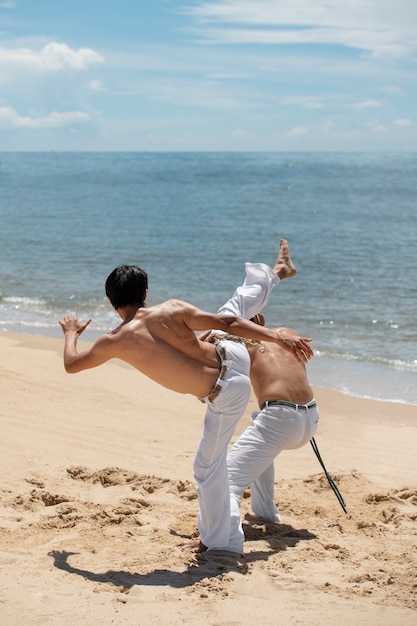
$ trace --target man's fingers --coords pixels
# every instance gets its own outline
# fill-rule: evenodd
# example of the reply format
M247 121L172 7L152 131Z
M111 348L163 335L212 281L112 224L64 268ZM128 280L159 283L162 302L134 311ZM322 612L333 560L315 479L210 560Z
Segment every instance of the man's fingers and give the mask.
M302 338L299 342L298 346L296 346L295 352L298 359L303 362L308 362L309 360L314 354L310 346L306 341L311 341L311 339L306 338Z
M79 322L75 316L68 315L63 318L63 320L60 320L59 323L64 332L67 331L76 331L80 335L92 321L91 317L83 322Z

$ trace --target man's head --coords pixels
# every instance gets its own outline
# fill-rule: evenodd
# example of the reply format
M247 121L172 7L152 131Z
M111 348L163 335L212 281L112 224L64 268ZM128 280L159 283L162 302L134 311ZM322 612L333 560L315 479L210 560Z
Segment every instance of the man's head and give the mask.
M137 266L129 265L120 265L113 270L106 280L105 287L106 294L112 305L116 310L129 305L140 307L144 305L148 287L148 278L146 272Z

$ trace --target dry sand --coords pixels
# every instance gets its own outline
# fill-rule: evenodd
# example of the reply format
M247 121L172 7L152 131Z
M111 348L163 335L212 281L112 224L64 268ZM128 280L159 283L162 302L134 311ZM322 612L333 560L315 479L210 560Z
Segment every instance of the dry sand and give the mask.
M359 399L316 388L321 418L316 440L326 466L345 498L348 511L345 515L330 487L310 446L282 453L276 462L276 499L282 515L282 524L265 523L251 514L248 497L242 501L242 514L246 538L244 559L235 562L219 559L200 564L193 551L180 546L182 541L197 538L197 501L192 472L193 457L201 434L204 406L195 399L167 391L117 361L70 377L62 366L62 340L0 332L1 441L0 536L0 618L2 626L50 624L91 626L112 624L147 625L318 625L415 626L417 622L417 407ZM235 436L243 430L255 405L253 398Z

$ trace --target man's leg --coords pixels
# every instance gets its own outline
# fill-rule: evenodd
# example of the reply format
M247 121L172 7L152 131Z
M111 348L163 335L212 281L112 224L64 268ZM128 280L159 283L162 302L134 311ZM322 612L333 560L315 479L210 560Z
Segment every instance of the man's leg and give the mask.
M245 268L246 276L243 284L236 289L233 295L217 312L221 315L231 314L237 315L246 319L250 319L259 313L267 303L270 293L274 286L280 282L280 278L275 275L273 271L268 265L261 263L246 263Z
M250 360L245 346L244 348L247 356L247 383L244 392L240 394L239 405L234 417L230 419L219 413L219 402L227 400L223 390L212 406L208 401L202 438L194 462L194 473L199 501L199 514L198 523L200 534L200 542L209 549L221 549L243 554L243 533L231 544L229 540L231 504L233 508L234 525L240 525L239 499L236 506L236 498L230 496L227 463L227 448L237 423L243 414L250 396L251 388L249 376ZM281 280L268 265L247 263L245 266L246 278L243 285L237 289L231 299L218 310L219 315L234 314L248 319L258 313L266 303L270 292ZM225 476L227 489L224 487L223 476Z
M222 355L222 347L227 351L222 363L227 368L225 377L217 382L222 387L218 397L211 402L206 398L207 407L202 436L194 461L194 476L196 481L199 504L198 524L201 542L210 550L219 549L234 552L229 546L230 512L230 493L226 458L229 443L237 423L245 411L251 392L249 373L250 367L250 359L245 345L240 342L224 340L217 345L218 354Z
M276 458L280 452L284 450L297 449L307 444L316 433L319 419L319 413L317 407L312 407L307 411L302 408L296 410L292 408L278 407L270 407L252 415L253 423L252 428L260 432L264 432L263 437L268 443L260 447L266 459ZM252 477L247 473L248 478L252 480L250 485L251 491L251 506L254 513L265 520L280 522L280 513L274 502L274 460L262 471L254 472L254 468L250 467L250 458L252 453L245 450L241 454L235 443L236 449L232 448L231 452L236 454L235 463L249 465L248 472L252 471ZM256 457L256 443L255 445L255 459Z
M294 276L296 273L296 269L291 259L287 240L281 238L280 243L280 248L273 269L264 263L246 263L245 268L246 276L243 285L237 288L232 296L218 311L219 314L231 314L238 315L246 319L250 319L254 317L263 309L267 302L271 291L281 280Z
M247 476L244 470L240 471L239 463L233 463L232 467L229 466L230 495L231 499L230 533L229 544L231 550L235 552L243 553L244 549L244 535L240 513L240 503L245 489L250 486L251 492L251 506L254 513L259 517L265 520L276 522L280 521L280 513L274 502L274 461L272 460L264 471L258 477L255 481L250 482L252 476ZM247 459L247 467L254 469L252 459Z
M270 521L280 521L279 512L274 501L274 459L286 446L292 444L297 434L287 423L281 412L274 407L274 411L269 410L267 415L262 411L251 413L252 423L241 435L232 447L227 458L231 499L230 545L235 547L235 551L240 545L243 552L244 537L240 515L240 502L244 491L247 487L251 486L251 501L253 511L258 516ZM262 475L262 480L253 485Z
M263 473L262 473L250 484L251 505L252 511L259 517L266 520L276 522L280 522L281 519L279 510L276 506L275 501L275 471L274 462L272 462Z
M306 444L316 432L318 420L318 412L316 408L310 408L307 414L304 409L297 410L282 406L274 406L251 414L252 424L245 430L232 447L227 458L231 498L231 521L229 545L234 546L236 552L240 546L243 551L243 543L244 539L240 516L240 501L244 491L247 487L251 486L251 503L253 512L263 519L274 522L280 521L280 515L274 501L274 460L282 450L299 448Z

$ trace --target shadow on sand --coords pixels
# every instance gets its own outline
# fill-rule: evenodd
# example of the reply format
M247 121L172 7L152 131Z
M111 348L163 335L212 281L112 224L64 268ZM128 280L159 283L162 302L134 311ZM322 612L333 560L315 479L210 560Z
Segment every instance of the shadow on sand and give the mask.
M108 570L101 573L97 573L72 566L68 561L69 557L80 554L76 552L60 551L53 551L48 553L54 560L54 566L70 574L81 576L87 580L98 583L109 584L126 589L130 589L134 586L170 586L176 588L186 588L205 578L214 577L220 574L230 572L247 573L249 564L260 560L265 561L271 556L294 546L300 541L315 539L315 535L304 529L295 529L291 526L280 524L265 523L254 517L246 516L246 521L253 522L244 524L245 537L247 542L261 540L268 542L272 549L266 551L254 551L241 558L233 556L207 556L208 553L204 553L204 558L199 560L198 555L193 555L193 562L189 564L185 570L180 572L164 569L157 569L146 574L134 573L123 570Z

